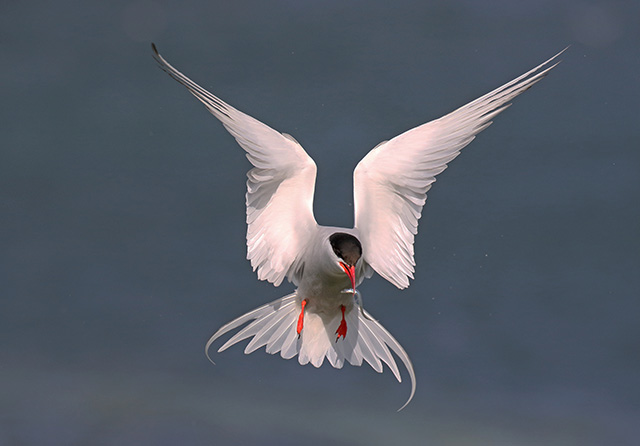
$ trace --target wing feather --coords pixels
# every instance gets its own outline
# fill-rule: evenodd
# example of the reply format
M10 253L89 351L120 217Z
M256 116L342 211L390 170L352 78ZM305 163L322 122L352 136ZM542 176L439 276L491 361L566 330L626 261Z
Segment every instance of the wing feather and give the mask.
M201 87L172 66L158 52L153 44L155 59L164 71L188 89L223 125L245 151L248 159L254 167L248 172L246 201L247 209L247 257L261 280L266 280L277 286L281 284L285 276L296 282L295 272L299 269L296 264L297 254L301 252L310 230L317 226L312 210L316 173L316 165L296 140L289 135L278 132L257 120L237 110Z
M556 59L565 49L548 60L513 80L458 109L438 119L409 130L394 138L378 145L363 158L354 171L354 195L355 227L359 232L365 260L375 271L401 289L408 287L415 269L413 244L422 210L427 198L427 193L435 179L475 136L490 125L494 117L508 107L510 101L542 79L549 71L559 63Z

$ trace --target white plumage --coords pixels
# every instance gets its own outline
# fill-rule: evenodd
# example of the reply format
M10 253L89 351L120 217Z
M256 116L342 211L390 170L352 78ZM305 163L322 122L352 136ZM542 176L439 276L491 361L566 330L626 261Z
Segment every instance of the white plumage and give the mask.
M298 287L295 292L245 314L220 328L206 344L207 357L211 345L221 336L247 324L219 348L220 352L241 341L250 339L244 351L248 354L264 346L267 352L289 359L297 355L300 364L310 363L318 367L327 359L333 367L341 368L345 361L357 366L365 361L380 373L385 362L400 382L401 376L391 351L399 357L407 369L411 380L411 393L405 407L415 394L416 380L412 364L406 352L387 330L362 308L355 287L375 271L400 289L407 288L414 272L414 238L428 191L435 179L476 135L491 124L494 117L510 105L510 101L540 80L558 63L556 59L562 52L508 83L443 117L409 130L390 140L379 144L362 159L354 170L354 194L355 224L353 229L320 226L316 223L312 208L317 166L294 138L271 128L234 108L196 84L169 64L153 47L155 57L161 68L198 98L235 138L254 167L247 173L247 256L259 278L280 286L285 277Z

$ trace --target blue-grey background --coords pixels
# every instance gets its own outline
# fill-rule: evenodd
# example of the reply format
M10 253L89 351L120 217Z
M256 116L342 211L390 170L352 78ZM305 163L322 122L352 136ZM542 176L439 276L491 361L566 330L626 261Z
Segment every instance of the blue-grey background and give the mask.
M228 1L41 1L3 2L0 8L0 139L0 445L540 445L635 445L640 434L640 211L640 35L638 2L607 1ZM417 279L402 293L378 277L360 286L368 309L398 338L413 359L419 383L416 398L403 412L396 413L410 392L406 379L399 385L388 370L380 376L367 366L317 369L260 352L245 357L239 345L215 357L218 366L206 362L202 346L222 323L292 290L259 282L245 259L244 182L248 164L236 143L188 92L158 69L151 56L150 41L179 69L236 107L297 138L319 166L315 212L320 224L352 225L351 172L356 163L377 143L446 113L517 76L571 44L563 62L484 131L440 177L430 193L416 242Z

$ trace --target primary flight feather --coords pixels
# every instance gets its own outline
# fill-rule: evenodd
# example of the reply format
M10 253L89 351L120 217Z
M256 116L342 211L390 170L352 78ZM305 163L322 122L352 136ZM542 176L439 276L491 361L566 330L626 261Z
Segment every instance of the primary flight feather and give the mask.
M247 241L247 256L259 278L279 286L285 277L297 287L293 293L256 309L224 325L206 342L206 354L217 339L232 330L245 326L220 347L219 352L245 339L251 339L244 350L247 354L265 346L266 352L288 359L298 355L300 364L311 363L318 368L326 359L336 368L341 368L345 361L358 366L365 361L380 373L385 362L400 382L401 376L391 351L397 355L406 367L411 380L411 392L404 408L415 394L416 380L412 364L406 352L387 330L362 308L362 301L357 286L374 271L401 289L408 287L415 271L414 240L427 193L435 179L474 137L491 124L494 117L508 107L511 100L542 79L558 62L557 58L564 50L526 73L443 117L414 128L378 145L361 160L354 170L355 228L318 226L313 214L313 199L317 166L296 140L235 109L191 80L167 62L152 43L154 57L164 71L188 89L219 120L244 150L253 167L248 173L246 201Z

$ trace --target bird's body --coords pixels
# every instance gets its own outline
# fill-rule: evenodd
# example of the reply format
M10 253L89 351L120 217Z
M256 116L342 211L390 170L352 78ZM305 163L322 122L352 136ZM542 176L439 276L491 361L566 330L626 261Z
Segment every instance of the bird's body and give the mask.
M287 360L297 355L301 364L311 363L318 368L327 359L334 367L341 368L345 360L354 365L360 365L365 361L381 373L385 362L400 382L401 377L391 351L398 355L408 370L412 385L409 402L415 393L415 374L409 356L388 331L364 310L357 286L376 272L401 289L407 287L414 271L413 242L427 193L435 179L476 135L491 124L491 119L509 106L509 102L544 77L558 63L550 64L559 54L510 82L443 117L417 127L378 145L363 158L354 171L355 228L322 227L316 223L312 209L317 166L293 137L275 130L230 106L192 81L170 65L152 46L160 67L197 97L234 137L244 150L253 167L247 174L247 257L261 280L267 280L277 286L286 278L297 287L294 293L258 308L226 324L212 336L206 346L207 356L211 344L228 332L247 324L220 347L219 352L245 339L251 339L244 350L248 354L265 345L267 353L279 353Z

